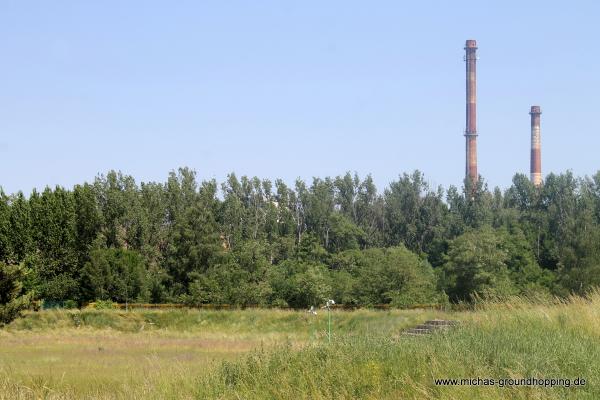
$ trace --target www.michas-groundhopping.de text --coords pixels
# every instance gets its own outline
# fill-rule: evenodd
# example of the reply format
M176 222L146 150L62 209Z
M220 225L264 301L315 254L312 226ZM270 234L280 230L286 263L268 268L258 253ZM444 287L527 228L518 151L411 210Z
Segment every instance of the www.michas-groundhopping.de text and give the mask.
M586 382L586 379L581 377L573 378L538 378L534 377L524 378L486 378L477 377L473 378L446 378L434 379L435 385L438 386L484 386L507 387L516 387L520 386L531 387L545 387L549 388L556 387L560 387L564 388L585 386Z

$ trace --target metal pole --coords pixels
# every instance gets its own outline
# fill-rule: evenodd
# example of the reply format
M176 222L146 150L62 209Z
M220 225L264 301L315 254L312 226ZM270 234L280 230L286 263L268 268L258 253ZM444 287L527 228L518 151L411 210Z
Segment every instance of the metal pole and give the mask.
M328 328L329 334L328 333L329 344L331 341L331 311L329 306L328 308Z

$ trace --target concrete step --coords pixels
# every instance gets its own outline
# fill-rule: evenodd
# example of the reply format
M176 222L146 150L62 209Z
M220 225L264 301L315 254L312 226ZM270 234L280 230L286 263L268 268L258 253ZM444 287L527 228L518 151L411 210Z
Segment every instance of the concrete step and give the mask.
M431 330L438 329L437 326L430 325L426 324L421 324L414 327L412 328L415 329L424 329Z
M454 326L458 324L458 321L451 320L447 320L435 319L434 320L430 320L425 322L424 324L434 326L445 326L443 327L450 326Z
M445 331L457 325L459 321L445 320L436 319L434 320L429 320L424 323L411 328L405 330L401 332L404 335L410 335L414 336L429 335L435 332Z
M428 334L413 333L408 331L404 331L400 334L403 336L419 336L430 335Z
M424 329L416 328L413 328L403 331L407 333L411 333L414 335L428 335L432 332L431 329Z

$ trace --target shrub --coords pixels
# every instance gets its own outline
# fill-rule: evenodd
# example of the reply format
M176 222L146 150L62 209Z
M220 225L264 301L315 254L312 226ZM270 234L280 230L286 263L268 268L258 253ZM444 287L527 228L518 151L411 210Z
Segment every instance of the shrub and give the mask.
M63 308L67 309L71 309L78 308L78 303L74 300L65 300L63 303Z
M22 311L28 308L32 305L34 296L32 291L24 292L23 287L23 283L27 274L27 270L21 265L7 265L0 262L0 326L9 323L20 315Z
M92 308L100 310L112 309L116 309L117 307L116 303L113 302L109 300L98 300L88 305L88 308Z

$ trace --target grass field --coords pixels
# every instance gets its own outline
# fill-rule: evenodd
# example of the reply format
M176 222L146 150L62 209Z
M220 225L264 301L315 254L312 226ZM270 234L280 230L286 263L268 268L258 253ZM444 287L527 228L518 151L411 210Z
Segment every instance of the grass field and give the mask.
M47 311L29 314L0 331L0 399L177 399L181 398L266 399L438 399L563 399L599 399L600 392L600 294L594 293L588 299L574 298L567 302L551 304L536 304L517 299L507 303L488 303L475 311L447 312L429 310L391 311L337 311L333 313L334 338L330 345L326 337L327 318L325 313L313 316L303 312L267 310L209 311L182 310L162 311ZM557 387L441 386L434 385L435 378L553 378L586 378L586 386ZM460 326L447 333L423 337L399 336L401 330L432 318L450 318L462 321Z

